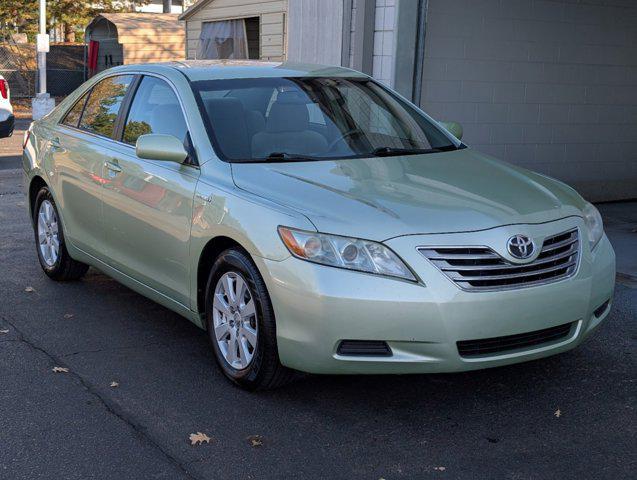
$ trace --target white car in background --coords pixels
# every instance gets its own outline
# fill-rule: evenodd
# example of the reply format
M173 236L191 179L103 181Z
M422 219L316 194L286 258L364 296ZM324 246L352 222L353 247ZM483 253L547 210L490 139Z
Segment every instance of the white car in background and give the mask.
M13 133L15 120L14 118L12 106L10 102L10 92L9 85L5 78L0 74L0 138L10 137Z

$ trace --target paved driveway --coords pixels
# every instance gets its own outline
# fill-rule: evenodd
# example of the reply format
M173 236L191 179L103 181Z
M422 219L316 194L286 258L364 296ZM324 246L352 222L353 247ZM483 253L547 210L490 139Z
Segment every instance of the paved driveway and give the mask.
M20 171L0 170L0 479L186 479L303 478L319 479L486 478L527 479L635 478L637 429L635 373L637 290L619 284L613 312L598 334L575 351L539 361L473 373L445 375L343 377L315 375L275 392L249 394L230 385L216 369L204 333L183 319L93 270L82 281L62 284L49 281L40 270L35 254L33 236L25 211ZM212 438L211 443L191 447L188 435L200 431ZM68 372L53 373L53 367L64 367Z

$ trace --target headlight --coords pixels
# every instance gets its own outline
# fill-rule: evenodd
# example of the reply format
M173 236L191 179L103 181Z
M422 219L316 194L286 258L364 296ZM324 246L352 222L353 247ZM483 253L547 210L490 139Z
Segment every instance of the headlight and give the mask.
M375 274L396 277L416 281L415 276L399 257L388 248L379 243L359 239L291 229L286 227L279 227L278 230L282 240L290 252L298 258L320 264Z
M603 235L603 223L602 218L598 210L591 204L588 202L582 210L585 224L587 229L587 234L591 250L595 247Z

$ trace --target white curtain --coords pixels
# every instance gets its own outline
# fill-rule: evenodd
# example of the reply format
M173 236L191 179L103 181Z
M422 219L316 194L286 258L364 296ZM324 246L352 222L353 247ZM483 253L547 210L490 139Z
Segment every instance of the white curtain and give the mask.
M237 20L233 20L210 22L203 22L197 52L197 59L248 59L248 47L245 22L242 18Z

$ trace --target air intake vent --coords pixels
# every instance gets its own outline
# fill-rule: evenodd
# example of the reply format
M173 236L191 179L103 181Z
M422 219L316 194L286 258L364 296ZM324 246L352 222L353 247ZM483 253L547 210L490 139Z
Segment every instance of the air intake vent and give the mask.
M554 282L572 276L577 269L579 242L577 228L563 233L546 238L539 255L534 261L526 264L516 264L508 261L489 248L485 247L423 247L418 250L462 289L470 291L479 291L500 290L520 288Z
M492 355L534 346L538 346L563 339L568 336L574 323L569 323L554 327L521 334L475 340L457 341L458 353L463 357L467 358Z
M610 302L610 300L607 300L601 305L596 308L594 312L595 317L599 318L600 317L605 313L607 309Z
M384 341L356 340L342 340L339 345L337 350L337 354L345 356L391 356L392 352L388 344Z

